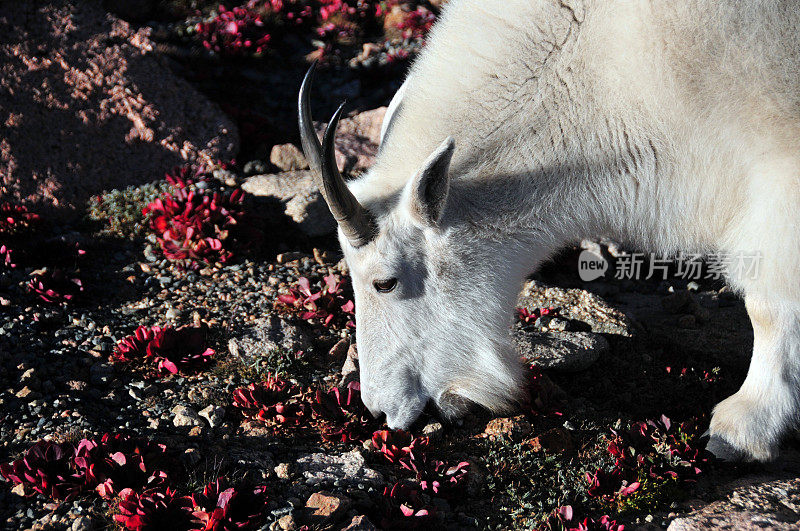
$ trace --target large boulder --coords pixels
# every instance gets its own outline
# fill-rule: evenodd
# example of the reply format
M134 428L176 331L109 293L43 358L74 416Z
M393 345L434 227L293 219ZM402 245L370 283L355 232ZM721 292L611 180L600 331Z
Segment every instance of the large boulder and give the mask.
M153 53L148 29L133 30L127 23L104 11L100 2L51 0L43 2L18 2L13 9L0 10L0 108L4 109L0 134L0 196L28 203L40 208L65 214L79 212L88 197L103 190L160 179L169 168L190 159L203 163L237 154L239 137L234 124L218 108L185 81L173 74L163 59Z
M748 530L770 529L777 530L795 530L800 528L800 478L784 479L771 479L767 477L748 477L720 490L731 489L724 499L712 502L693 512L673 520L668 527L668 531L699 531L725 529Z

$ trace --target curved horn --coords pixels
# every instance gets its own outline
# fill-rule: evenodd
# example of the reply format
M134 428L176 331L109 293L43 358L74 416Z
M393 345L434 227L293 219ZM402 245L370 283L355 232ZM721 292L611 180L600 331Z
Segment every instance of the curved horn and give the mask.
M317 63L316 60L308 70L302 83L299 95L298 108L298 119L302 145L304 153L312 170L317 173L320 173L322 165L322 158L321 160L322 149L313 124L310 109L310 88L312 83Z
M317 184L333 216L345 236L354 247L361 247L373 239L377 233L374 219L370 214L357 200L347 186L338 169L335 158L334 138L344 104L339 107L328 125L321 146L311 119L309 93L316 65L314 62L305 76L299 95L298 116L303 150L316 177Z
M333 215L344 234L354 247L361 247L373 239L377 233L374 219L370 214L358 201L347 186L339 172L336 162L334 140L340 117L345 104L343 102L339 107L328 125L323 138L322 175L323 194Z

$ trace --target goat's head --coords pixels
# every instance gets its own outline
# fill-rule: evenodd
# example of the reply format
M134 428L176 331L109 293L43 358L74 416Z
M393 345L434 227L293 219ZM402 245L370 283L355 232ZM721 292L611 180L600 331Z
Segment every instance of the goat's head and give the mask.
M474 224L454 222L449 166L456 146L452 137L445 140L401 189L387 197L360 202L358 185L348 187L336 167L333 142L342 107L335 113L320 145L311 121L308 98L311 69L300 92L299 116L304 150L319 179L320 188L338 224L342 248L351 273L356 305L356 336L359 354L362 399L375 416L384 413L391 428L407 428L432 400L445 417L457 416L473 403L495 410L506 409L519 396L521 369L509 338L508 325L519 285L514 282L504 282L503 278L519 276L518 272L509 270L508 260L496 242L487 241L475 232Z

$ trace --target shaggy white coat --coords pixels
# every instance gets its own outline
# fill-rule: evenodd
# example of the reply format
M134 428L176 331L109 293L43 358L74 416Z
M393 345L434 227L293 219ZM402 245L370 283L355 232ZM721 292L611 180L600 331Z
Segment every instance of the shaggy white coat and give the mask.
M378 217L380 236L357 250L342 237L343 249L352 274L357 304L357 333L364 400L374 413L385 412L391 427L408 427L431 399L447 415L457 415L469 401L500 411L519 397L520 371L507 329L523 279L556 249L583 236L606 235L658 253L697 252L761 253L758 278L728 277L731 285L744 294L756 338L751 366L742 388L715 408L710 430L717 453L764 460L774 456L780 440L796 420L800 371L800 298L798 226L800 197L800 8L795 1L672 0L668 1L518 0L451 0L395 102L377 162L365 176L350 184L354 195ZM397 277L399 286L391 293L377 293L372 281ZM444 140L454 138L455 152Z

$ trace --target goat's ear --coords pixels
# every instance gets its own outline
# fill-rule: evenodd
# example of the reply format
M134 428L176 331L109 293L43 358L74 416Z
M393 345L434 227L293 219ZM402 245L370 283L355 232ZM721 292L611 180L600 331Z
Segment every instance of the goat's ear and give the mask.
M450 164L455 147L455 142L452 137L448 137L431 155L425 162L422 168L406 186L405 191L411 215L424 224L436 225L443 214L449 190L450 181L449 174Z

